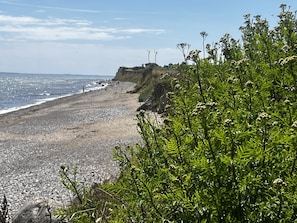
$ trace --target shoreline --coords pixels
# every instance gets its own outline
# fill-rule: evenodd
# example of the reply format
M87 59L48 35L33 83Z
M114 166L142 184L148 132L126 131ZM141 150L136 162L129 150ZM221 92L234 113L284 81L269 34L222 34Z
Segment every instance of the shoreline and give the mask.
M29 109L32 107L40 106L43 104L61 99L78 95L83 94L89 93L95 91L104 90L107 86L108 88L108 83L105 83L105 85L101 87L97 88L82 90L80 92L63 95L56 97L41 99L31 104L26 105L18 107L12 107L7 109L1 110L0 111L0 118L4 115L11 113L17 112L21 110ZM109 83L112 83L112 81L109 81Z
M134 144L140 140L137 128L136 110L139 106L138 95L125 93L134 88L134 84L127 82L113 82L104 89L92 91L60 98L27 108L0 115L0 187L1 191L0 198L6 195L9 205L10 214L14 214L29 200L35 197L44 197L53 199L64 204L68 203L71 197L70 192L65 189L60 181L59 170L61 165L78 168L78 181L85 184L102 181L117 175L118 171L117 163L112 158L112 149L118 145Z
M58 98L72 95L82 93L86 91L91 91L98 90L105 87L107 83L112 81L113 76L82 75L60 74L50 74L46 75L40 74L18 74L12 75L3 73L5 74L0 74L1 90L3 91L0 98L3 103L0 105L0 114L3 114L40 104L50 100L54 100Z

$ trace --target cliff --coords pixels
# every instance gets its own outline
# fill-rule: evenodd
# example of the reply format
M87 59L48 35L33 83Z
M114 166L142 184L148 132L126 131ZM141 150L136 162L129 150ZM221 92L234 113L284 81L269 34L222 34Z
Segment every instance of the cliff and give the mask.
M171 66L162 67L154 63L150 63L143 66L138 66L130 68L128 67L120 67L118 70L114 79L116 81L127 81L136 83L135 89L130 93L140 93L139 102L143 102L139 109L156 111L162 113L167 102L166 92L171 91L171 86L168 80L162 78L166 75L174 76L178 71Z

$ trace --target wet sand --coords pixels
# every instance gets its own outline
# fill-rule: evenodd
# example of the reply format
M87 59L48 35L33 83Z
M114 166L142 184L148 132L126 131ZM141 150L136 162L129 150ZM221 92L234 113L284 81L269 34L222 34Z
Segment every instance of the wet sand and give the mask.
M66 204L70 198L70 192L65 189L60 182L59 171L61 165L78 168L78 180L84 184L92 182L100 182L117 174L117 164L112 158L112 149L117 145L133 144L139 140L139 135L137 129L136 110L139 106L138 95L126 93L135 86L131 83L121 82L119 83L112 83L105 89L76 95L55 100L36 106L6 114L0 116L0 200L5 193L8 200L12 214L33 197L47 197Z

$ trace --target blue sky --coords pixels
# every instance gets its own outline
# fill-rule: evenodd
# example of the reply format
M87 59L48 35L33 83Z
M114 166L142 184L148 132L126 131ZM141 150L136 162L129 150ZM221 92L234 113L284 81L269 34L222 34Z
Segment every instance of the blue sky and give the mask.
M191 49L202 49L202 38L199 33L203 31L208 33L206 43L216 43L226 32L236 39L240 39L239 27L243 25L243 14L260 15L268 20L272 28L276 23L280 4L284 3L291 7L292 12L297 10L297 0L291 0L190 0L181 1L173 0L152 0L148 1L140 0L0 0L0 71L34 73L59 73L82 74L114 75L120 66L137 66L149 62L156 62L161 65L182 62L182 54L176 47L177 43L185 42L191 45Z

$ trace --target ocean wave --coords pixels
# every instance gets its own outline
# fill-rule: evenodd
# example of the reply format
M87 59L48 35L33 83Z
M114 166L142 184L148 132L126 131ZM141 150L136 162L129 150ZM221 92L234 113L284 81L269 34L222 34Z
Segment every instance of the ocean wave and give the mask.
M6 74L0 73L0 114L8 113L11 112L43 103L50 100L54 100L58 98L79 93L87 92L101 89L106 87L108 82L112 78L106 78L102 76L71 75L63 75L21 74Z

